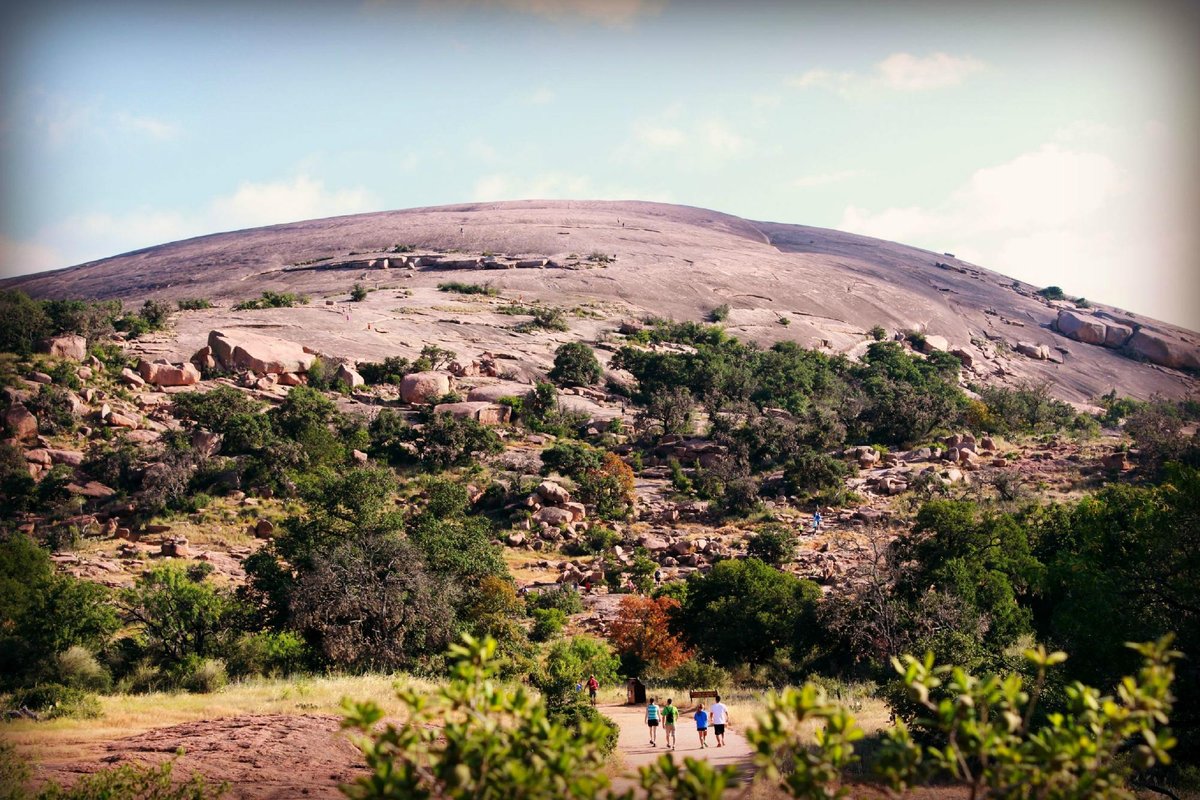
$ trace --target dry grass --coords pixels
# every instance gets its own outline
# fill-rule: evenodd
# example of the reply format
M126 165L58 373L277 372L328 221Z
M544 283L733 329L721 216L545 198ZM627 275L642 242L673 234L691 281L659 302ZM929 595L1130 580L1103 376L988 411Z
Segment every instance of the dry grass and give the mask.
M105 743L159 728L200 720L246 715L275 714L341 714L341 703L344 698L374 701L389 713L396 710L395 686L399 685L427 692L436 690L437 683L405 675L361 675L282 679L256 679L232 684L222 691L210 694L157 693L100 697L101 715L98 719L61 719L44 722L21 720L3 723L1 736L15 746L21 754L39 761L70 760Z

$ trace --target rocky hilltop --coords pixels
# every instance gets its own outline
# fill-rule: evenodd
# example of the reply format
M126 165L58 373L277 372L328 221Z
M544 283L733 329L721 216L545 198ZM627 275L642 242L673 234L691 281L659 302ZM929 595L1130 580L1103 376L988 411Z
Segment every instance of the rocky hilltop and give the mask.
M581 337L601 342L624 321L653 315L685 320L708 319L718 308L727 328L738 337L766 344L784 339L854 358L866 349L869 329L881 325L889 337L919 332L919 347L954 351L964 363L964 382L995 383L1050 382L1059 397L1083 404L1110 390L1141 399L1157 393L1176 398L1193 392L1200 361L1200 335L1114 307L1051 300L1036 294L1042 287L1020 282L945 254L827 229L751 221L703 209L643 202L522 201L423 208L323 219L213 235L162 245L49 273L10 279L1 284L40 297L209 299L217 308L181 315L172 338L157 342L148 354L184 362L205 345L211 329L254 329L321 352L355 360L415 355L428 343L448 348L467 361L485 354L507 360L506 372L518 376L548 369L555 346ZM566 312L571 332L531 335L515 330L510 307L517 303L559 308ZM232 307L265 291L299 293L312 297L309 305L239 312ZM436 289L448 280L484 284L500 292L495 297L448 295ZM346 302L355 282L372 291L362 302Z

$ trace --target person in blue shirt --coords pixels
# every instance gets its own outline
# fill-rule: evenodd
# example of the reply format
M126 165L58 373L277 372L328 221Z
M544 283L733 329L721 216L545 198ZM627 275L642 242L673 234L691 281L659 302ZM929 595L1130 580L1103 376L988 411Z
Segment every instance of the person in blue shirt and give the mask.
M650 698L646 711L645 721L649 729L650 746L656 746L656 735L659 724L660 707L656 703L654 698Z
M701 748L707 748L706 738L707 736L709 715L704 709L702 702L693 715L696 723Z

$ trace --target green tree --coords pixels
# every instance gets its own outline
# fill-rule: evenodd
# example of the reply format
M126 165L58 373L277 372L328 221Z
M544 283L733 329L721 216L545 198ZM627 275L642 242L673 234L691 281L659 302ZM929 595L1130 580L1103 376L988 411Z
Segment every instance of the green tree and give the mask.
M747 543L747 555L774 566L778 566L794 558L797 539L795 532L790 528L781 524L771 524L763 527L751 535Z
M816 618L816 607L822 596L818 585L780 571L755 558L720 561L705 575L694 573L689 577L687 593L677 621L687 640L704 656L721 666L764 665L781 652L793 654L797 659L806 659L820 634Z
M148 651L155 660L166 666L180 666L191 657L201 658L217 653L235 633L239 612L234 596L203 580L194 580L182 564L166 563L152 568L139 577L134 587L123 592L122 603L126 617L139 628L146 641Z
M560 386L589 386L598 382L602 374L602 369L591 347L581 342L571 342L562 345L556 350L553 369L549 373L550 379Z

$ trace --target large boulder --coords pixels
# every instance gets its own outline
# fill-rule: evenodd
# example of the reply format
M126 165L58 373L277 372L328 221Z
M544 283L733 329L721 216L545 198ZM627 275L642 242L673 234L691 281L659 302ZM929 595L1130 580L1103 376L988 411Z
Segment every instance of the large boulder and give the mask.
M949 348L949 342L945 337L938 335L925 335L923 344L921 348L923 352L928 354L937 351L946 352Z
M38 423L36 418L22 403L15 403L5 413L5 424L13 438L22 441L28 441L36 439L38 434Z
M84 360L87 355L87 341L85 337L77 335L65 335L48 338L40 343L39 351L52 356L80 361Z
M1021 341L1016 345L1016 350L1023 355L1036 360L1048 360L1050 357L1050 350L1048 346L1025 341Z
M208 346L215 361L227 370L249 370L258 374L303 373L308 371L316 356L297 343L242 330L221 331L212 330L208 338Z
M161 361L149 362L143 359L138 363L138 374L148 383L158 386L189 386L198 383L201 377L200 372L193 363L187 363L177 366Z
M1106 325L1093 317L1074 311L1062 309L1059 313L1055 324L1058 330L1067 337L1090 345L1104 345L1107 336Z
M353 389L364 385L365 381L358 371L346 364L340 364L334 375L334 379L345 386L349 389Z
M571 495L566 489L557 483L552 481L544 481L536 487L535 492L544 503L548 505L561 506L571 501Z
M484 401L465 401L467 402L448 403L436 405L434 410L436 414L448 413L457 418L464 419L473 419L485 425L495 425L502 424L508 421L511 411L508 407Z
M411 373L403 378L400 385L401 398L407 403L414 404L425 404L450 392L451 386L450 377L447 373L432 371Z
M572 523L574 520L573 512L565 508L551 507L544 507L533 514L532 519L538 523L545 523L555 527Z
M1134 333L1128 344L1134 352L1153 363L1172 368L1181 368L1200 369L1200 351L1196 347L1143 328Z
M1104 344L1105 347L1114 348L1120 348L1126 345L1133 334L1133 329L1131 326L1110 321L1106 323L1106 334Z

